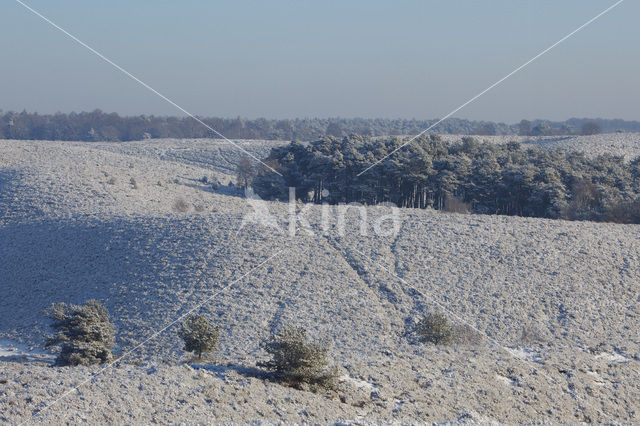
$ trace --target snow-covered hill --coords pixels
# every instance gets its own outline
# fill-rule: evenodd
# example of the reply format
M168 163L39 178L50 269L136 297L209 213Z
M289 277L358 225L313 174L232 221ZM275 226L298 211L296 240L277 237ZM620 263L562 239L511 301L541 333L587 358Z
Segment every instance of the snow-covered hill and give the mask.
M288 235L289 205L271 202L263 204L283 231L242 221L255 208L228 184L243 153L228 143L212 140L154 140L122 143L83 143L0 140L0 339L23 345L20 350L0 352L0 420L6 422L109 422L114 423L251 421L256 419L293 422L368 421L488 421L517 422L640 421L640 259L640 226L492 216L450 214L427 210L400 210L397 235L379 236L373 227L381 209L369 206L366 236L361 231L356 209L352 209L343 235L337 223L337 209L329 209L329 227L323 230L321 205L306 209L312 231ZM122 365L111 368L51 368L42 362L41 347L49 327L42 310L55 301L81 303L93 297L106 304L116 324ZM270 332L286 322L305 326L313 338L327 338L342 376L341 395L334 399L265 382L254 367L265 355L259 344ZM216 364L187 366L173 320L198 305L223 328ZM410 330L422 311L445 311L452 322L475 328L482 337L480 344L438 348L417 344ZM640 153L639 136L613 134L534 143L562 148L587 147L590 153L605 151L633 156ZM237 141L244 149L261 158L281 142ZM78 384L83 385L42 412L37 413ZM223 184L215 191L209 183L216 178ZM146 341L166 325L167 330Z

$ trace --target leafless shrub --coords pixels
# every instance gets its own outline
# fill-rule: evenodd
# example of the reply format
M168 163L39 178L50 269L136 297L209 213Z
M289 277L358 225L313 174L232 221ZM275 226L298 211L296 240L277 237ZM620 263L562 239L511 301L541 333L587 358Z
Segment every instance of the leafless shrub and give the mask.
M445 199L444 206L444 211L454 213L468 214L472 211L471 204L465 202L461 199L450 195L447 195Z
M138 186L136 181L132 176L130 179L130 183L133 189L138 189Z
M588 121L583 124L581 128L581 134L584 135L595 135L601 133L601 129L599 125L596 123L592 121Z
M183 198L180 198L176 199L173 205L173 207L174 211L184 213L188 211L189 209L189 205Z
M203 212L205 210L205 206L203 204L197 203L199 204L194 204L194 210L199 213Z
M111 185L115 185L117 181L115 177L111 177L107 182L107 184Z
M240 160L236 170L236 175L238 186L244 189L251 185L253 181L256 171L252 161L248 156L243 156Z
M609 222L627 224L636 224L640 223L640 200L634 201L623 201L621 200L609 206L606 211L604 219Z
M532 344L541 343L545 340L542 335L537 328L527 325L522 327L520 339L521 343L526 344Z
M571 200L567 206L562 209L560 217L571 220L577 220L588 219L593 216L593 213L597 207L601 204L601 197L597 187L589 180L582 179L578 180L572 185Z
M483 340L483 335L478 331L472 327L466 324L456 325L453 328L453 334L455 343L472 346L478 346L482 344Z

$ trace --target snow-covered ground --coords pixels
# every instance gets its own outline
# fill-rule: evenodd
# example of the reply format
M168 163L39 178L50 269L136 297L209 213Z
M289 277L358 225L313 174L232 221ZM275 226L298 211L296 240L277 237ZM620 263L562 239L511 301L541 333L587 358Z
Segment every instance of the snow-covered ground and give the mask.
M306 212L314 234L300 231L293 237L253 223L242 227L243 217L254 210L227 184L242 153L227 142L212 140L155 140L123 143L84 143L0 140L0 340L0 421L57 423L242 422L250 421L321 422L391 421L610 422L640 422L640 244L640 226L493 216L447 214L428 210L401 210L397 235L377 236L371 223L363 236L355 216L342 236L332 214L329 232L321 232L321 207L313 206ZM81 303L94 297L109 309L118 329L118 351L125 356L119 366L106 368L50 368L51 355L41 349L49 327L42 311L53 302ZM259 344L272 330L285 323L304 325L313 338L327 338L341 378L337 395L311 394L266 381L255 364L266 357ZM217 359L203 368L186 365L175 325L146 342L147 337L205 301L201 309L223 327ZM446 311L453 322L469 324L483 335L481 344L438 348L417 344L410 328L424 310ZM640 153L639 136L615 134L536 142L546 147L586 147L590 153L611 152L631 157ZM238 141L242 147L260 158L283 141ZM267 208L284 230L288 220L288 204L267 202ZM201 179L222 181L217 191ZM373 206L368 211L371 222L381 213ZM536 335L537 340L523 339L523 334Z
M546 149L563 149L563 150L584 152L591 156L595 156L603 154L609 154L619 156L624 156L625 160L630 161L640 156L640 133L612 133L608 134L603 134L587 136L543 136L539 137L519 136L507 135L509 136L474 136L477 140L493 143L506 143L512 141L517 141L526 146L537 146ZM442 135L442 138L447 141L459 141L463 136L456 135Z

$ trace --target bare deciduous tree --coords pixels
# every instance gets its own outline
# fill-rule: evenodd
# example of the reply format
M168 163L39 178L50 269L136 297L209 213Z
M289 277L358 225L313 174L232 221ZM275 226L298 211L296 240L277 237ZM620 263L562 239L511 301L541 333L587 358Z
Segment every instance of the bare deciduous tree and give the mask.
M582 125L581 132L582 135L595 135L601 133L601 129L599 125L596 123L592 121L588 121Z
M255 175L255 169L252 162L250 158L246 156L243 156L238 164L236 171L236 175L237 181L238 186L244 189L250 186L252 182Z

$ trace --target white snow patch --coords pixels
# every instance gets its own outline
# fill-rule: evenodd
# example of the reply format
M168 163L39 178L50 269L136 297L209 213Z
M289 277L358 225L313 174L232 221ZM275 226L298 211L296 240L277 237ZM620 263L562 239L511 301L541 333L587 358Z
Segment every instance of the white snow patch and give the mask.
M603 352L596 355L595 356L596 359L603 359L610 362L615 363L628 363L629 359L625 357L618 353L611 353Z
M529 349L521 348L508 348L507 346L506 351L516 358L523 359L533 362L542 363L542 358L540 353Z
M0 360L8 361L9 360L32 361L47 361L52 360L56 357L49 353L37 350L31 347L6 339L0 339Z
M350 383L356 387L360 389L366 389L373 392L374 391L378 389L375 385L369 382L362 380L354 378L348 375L344 375L339 377L339 381L342 382L346 382Z
M503 376L499 374L496 374L496 380L510 386L515 386L517 385L517 381L511 378Z
M602 386L606 383L604 383L604 379L602 377L598 372L592 371L587 371L586 374L592 377L593 377L595 385Z

